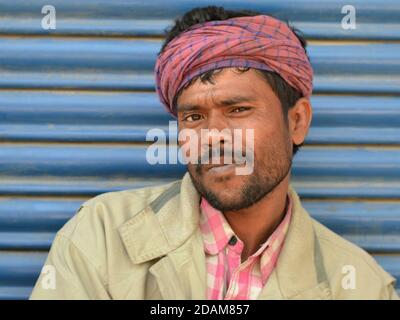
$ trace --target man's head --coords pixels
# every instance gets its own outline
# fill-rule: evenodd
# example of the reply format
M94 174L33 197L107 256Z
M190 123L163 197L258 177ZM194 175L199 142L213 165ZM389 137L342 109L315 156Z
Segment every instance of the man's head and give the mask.
M169 101L168 106L177 117L179 130L192 129L201 137L201 130L241 130L245 138L245 130L252 129L254 133L254 146L252 150L246 149L246 141L240 141L242 149L252 153L254 157L254 168L250 175L237 175L235 170L239 165L228 166L217 168L207 164L188 164L188 171L197 190L214 207L222 211L237 210L251 206L272 191L290 172L293 156L303 143L311 121L312 113L308 97L304 97L304 93L308 87L299 85L303 90L293 87L276 72L267 68L254 68L252 64L238 67L224 64L221 68L215 68L199 73L184 83ZM245 11L230 11L215 7L209 7L191 10L180 19L176 20L175 25L168 34L160 54L168 50L168 44L196 24L212 21L220 21L236 17L259 16L261 13ZM306 57L305 47L307 42L295 32L290 35L297 40L295 50L304 50L301 54ZM212 134L200 141L199 153L211 151ZM232 142L220 137L221 156L224 154L224 145ZM292 79L296 76L285 74L286 79ZM180 48L174 47L179 52ZM208 51L214 48L208 47Z

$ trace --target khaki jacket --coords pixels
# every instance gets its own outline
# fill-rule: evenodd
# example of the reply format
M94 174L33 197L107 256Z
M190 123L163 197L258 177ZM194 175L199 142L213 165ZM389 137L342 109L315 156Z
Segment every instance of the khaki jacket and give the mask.
M86 201L71 220L57 233L46 262L51 267L40 275L30 299L206 299L206 263L201 234L198 226L200 198L187 172L183 179L162 186L105 193ZM285 242L275 268L258 299L398 299L394 286L396 280L380 267L368 253L334 233L313 219L302 206L298 195L290 184L289 191L293 201L293 214ZM348 270L353 271L353 281L348 288ZM49 274L54 269L55 275ZM49 285L51 279L54 283Z

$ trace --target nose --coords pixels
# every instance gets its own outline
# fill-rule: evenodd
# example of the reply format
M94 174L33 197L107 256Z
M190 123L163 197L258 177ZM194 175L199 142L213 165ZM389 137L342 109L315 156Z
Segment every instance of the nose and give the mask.
M221 115L214 114L209 116L206 125L202 128L201 137L201 154L211 161L211 159L225 157L225 148L231 151L232 145L232 131L226 122Z
M231 139L231 131L227 122L223 116L219 113L215 112L210 112L205 128L205 141L210 147L213 142L216 143L217 141L220 143L228 143Z

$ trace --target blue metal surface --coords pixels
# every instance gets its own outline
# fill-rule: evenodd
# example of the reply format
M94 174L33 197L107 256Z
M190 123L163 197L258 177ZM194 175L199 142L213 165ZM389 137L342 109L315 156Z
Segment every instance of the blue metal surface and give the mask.
M29 177L50 176L62 178L77 177L101 177L101 179L116 178L149 178L153 177L164 178L178 178L185 172L184 164L149 164L146 159L147 146L131 145L59 145L47 144L43 145L15 144L3 144L0 150L0 175L7 175L17 177ZM307 146L294 157L293 172L295 176L304 179L317 179L322 176L344 179L363 178L368 179L377 178L400 179L400 152L399 148L385 147L313 147Z
M155 95L153 69L156 55L160 48L163 31L177 16L194 7L214 4L233 9L242 8L259 10L289 20L303 32L309 41L309 53L315 72L312 125L305 145L294 159L292 181L308 211L329 228L372 253L381 265L399 280L396 288L400 289L400 45L400 1L356 0L351 3L357 10L357 30L341 29L341 7L347 3L338 0L260 1L166 1L88 0L51 0L57 11L57 30L41 29L41 7L50 3L45 0L0 2L0 299L24 299L28 297L56 232L73 214L84 200L104 192L131 189L165 183L181 177L185 169L182 165L149 165L145 159L147 129L156 127L168 131L168 121L174 119L166 113Z
M8 37L0 39L0 60L4 75L0 80L0 88L83 89L132 90L154 90L154 81L152 73L156 56L161 44L160 40L114 39L110 38L29 38ZM400 93L400 43L388 43L328 44L310 43L308 51L315 71L315 93L353 92L384 93Z
M49 3L45 0L25 1L10 2L6 0L0 0L0 7L1 16L0 23L0 30L7 34L41 34L82 35L135 36L148 36L161 35L166 27L170 25L171 20L192 8L210 5L221 5L230 9L243 9L256 10L292 21L294 25L301 29L307 37L319 39L368 39L395 40L400 38L399 27L400 21L399 17L400 3L395 0L354 0L349 3L338 0L311 1L307 0L290 0L282 1L278 0L260 1L226 0L178 0L171 2L156 0L151 2L130 0L88 0L84 1L76 0L52 0L50 4L57 8L57 30L41 30L41 8ZM350 32L341 28L340 21L343 16L340 9L348 3L356 7L358 28Z
M112 142L139 142L144 141L149 127L158 127L168 130L168 121L173 119L164 110L154 93L132 92L89 92L19 91L5 90L0 92L0 139L11 141L27 141ZM368 96L316 95L312 98L313 110L312 126L306 141L310 144L397 144L400 139L400 98L396 96Z

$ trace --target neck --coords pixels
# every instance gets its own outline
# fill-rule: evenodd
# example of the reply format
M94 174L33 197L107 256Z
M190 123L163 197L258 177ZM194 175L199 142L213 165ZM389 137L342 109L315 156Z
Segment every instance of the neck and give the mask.
M290 174L288 174L275 189L259 201L250 207L235 211L228 211L224 212L224 215L232 229L244 244L241 260L244 261L251 255L255 253L258 249L271 235L283 219L286 207L286 198L289 184Z

